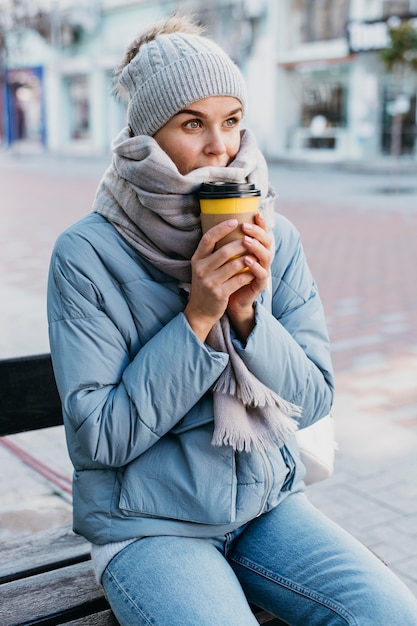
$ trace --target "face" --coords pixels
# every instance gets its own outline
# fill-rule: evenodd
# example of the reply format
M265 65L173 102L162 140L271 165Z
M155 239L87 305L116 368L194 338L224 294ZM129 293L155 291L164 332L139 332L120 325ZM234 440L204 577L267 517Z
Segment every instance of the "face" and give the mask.
M198 100L174 115L153 137L175 164L181 174L185 175L195 169L208 166L226 167L234 158L240 148L240 123L242 116L242 105L238 99L228 96L217 96Z

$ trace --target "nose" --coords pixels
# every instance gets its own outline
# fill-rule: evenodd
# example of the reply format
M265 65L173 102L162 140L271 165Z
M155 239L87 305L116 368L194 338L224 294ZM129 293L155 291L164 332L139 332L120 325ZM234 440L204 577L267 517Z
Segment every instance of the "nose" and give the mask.
M226 145L220 129L211 129L208 134L208 135L204 152L209 155L214 155L218 156L224 154L226 151Z

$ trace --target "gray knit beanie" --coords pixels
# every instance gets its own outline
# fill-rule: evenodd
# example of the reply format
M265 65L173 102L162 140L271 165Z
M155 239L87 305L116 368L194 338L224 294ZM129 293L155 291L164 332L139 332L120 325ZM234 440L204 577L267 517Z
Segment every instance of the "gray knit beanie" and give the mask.
M177 32L168 34L162 34L140 46L137 53L121 72L118 78L119 82L129 95L128 114L128 123L134 135L153 135L178 112L191 103L204 98L214 96L233 96L241 102L244 115L247 101L245 84L241 72L225 52L214 42L202 36L186 33Z

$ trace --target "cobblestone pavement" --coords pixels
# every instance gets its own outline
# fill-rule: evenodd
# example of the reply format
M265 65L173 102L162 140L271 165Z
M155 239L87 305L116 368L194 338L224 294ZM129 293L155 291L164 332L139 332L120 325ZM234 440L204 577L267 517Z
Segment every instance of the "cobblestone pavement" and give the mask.
M417 594L417 298L414 276L417 268L417 175L400 176L396 192L390 193L390 181L386 171L369 174L343 171L333 167L304 167L286 164L271 164L271 180L279 195L277 208L294 222L302 236L305 249L322 297L332 341L337 388L334 411L339 449L334 478L307 488L313 502L387 562ZM88 211L105 164L104 160L14 157L0 153L0 187L2 191L0 243L0 357L48 352L45 306L46 275L51 249L57 234ZM70 494L22 463L16 454L0 445L0 460L3 470L0 477L0 539L71 521ZM72 473L61 428L13 436L10 440L69 478Z

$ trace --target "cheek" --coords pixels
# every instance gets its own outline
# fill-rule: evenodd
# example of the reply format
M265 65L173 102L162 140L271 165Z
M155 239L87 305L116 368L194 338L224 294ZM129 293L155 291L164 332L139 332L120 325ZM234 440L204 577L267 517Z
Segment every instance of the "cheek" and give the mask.
M195 148L191 145L183 144L179 141L172 152L171 157L181 174L185 174L192 170L195 166L195 162L197 158L197 154Z
M228 153L230 157L235 157L238 152L240 148L241 139L240 137L240 133L238 133L229 144L228 149Z
M180 174L185 175L199 167L198 160L196 156L189 152L179 154L179 152L176 152L175 156L171 157L178 170Z
M179 140L175 141L165 141L156 139L160 146L166 153L170 158L176 166L182 175L189 169L189 162L193 160L192 151L188 146L183 144L183 142Z

